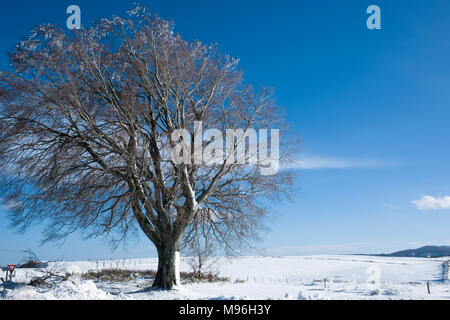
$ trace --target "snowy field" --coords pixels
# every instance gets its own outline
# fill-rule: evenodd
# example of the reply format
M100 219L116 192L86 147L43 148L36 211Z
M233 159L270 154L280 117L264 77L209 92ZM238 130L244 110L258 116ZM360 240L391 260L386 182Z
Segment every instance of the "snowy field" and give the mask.
M34 269L17 269L14 281L18 286L12 289L0 289L0 299L259 299L443 299L450 299L450 282L443 278L448 277L444 265L449 258L428 259L424 258L403 258L339 255L280 257L243 257L231 259L220 259L211 271L219 271L220 276L229 277L230 282L204 283L194 283L184 284L172 291L150 291L146 289L152 284L148 279L137 278L125 283L98 282L93 280L81 280L81 274L90 270L97 270L113 268L139 270L157 270L157 259L132 259L99 261L51 262L49 266L75 273L68 281L62 282L50 289L25 286L36 273ZM181 260L181 271L191 271L186 259ZM430 295L427 289L427 281L430 286Z

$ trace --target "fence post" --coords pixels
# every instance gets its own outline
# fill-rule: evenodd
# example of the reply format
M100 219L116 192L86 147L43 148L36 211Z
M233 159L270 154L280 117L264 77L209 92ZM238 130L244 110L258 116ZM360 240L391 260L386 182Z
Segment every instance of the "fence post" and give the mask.
M428 294L430 294L430 286L428 280L427 282L427 286Z

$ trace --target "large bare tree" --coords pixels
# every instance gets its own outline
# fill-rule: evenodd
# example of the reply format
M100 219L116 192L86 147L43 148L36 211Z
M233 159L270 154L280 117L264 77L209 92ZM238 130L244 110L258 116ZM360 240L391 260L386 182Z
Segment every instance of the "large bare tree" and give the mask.
M0 73L0 158L2 199L9 205L13 228L23 232L33 223L47 223L43 241L63 239L75 230L83 230L87 237L106 235L116 243L135 233L138 226L156 247L159 259L158 271L153 286L170 289L177 282L175 268L176 253L182 244L203 235L213 238L227 250L237 250L248 245L257 236L267 212L268 199L276 199L287 191L292 181L292 174L286 170L273 174L262 174L271 161L248 161L244 164L230 161L234 156L251 160L253 148L239 149L239 145L253 139L248 130L285 128L280 111L269 90L254 90L244 83L236 60L220 53L215 46L206 46L197 41L187 42L174 32L172 24L137 7L124 18L104 19L88 28L67 32L49 24L34 28L30 36L19 44L10 54L12 69ZM212 128L229 133L236 129L222 161L215 161L221 155L218 148L211 152L213 161L204 161L197 151L221 142L218 135L210 136L196 144L199 131ZM282 131L278 159L286 159L291 151ZM264 146L269 154L275 152L272 143L259 144L259 153Z

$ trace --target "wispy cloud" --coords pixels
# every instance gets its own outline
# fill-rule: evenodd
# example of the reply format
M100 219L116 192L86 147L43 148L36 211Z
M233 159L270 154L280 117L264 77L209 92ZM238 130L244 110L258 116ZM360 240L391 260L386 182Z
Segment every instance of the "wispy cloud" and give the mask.
M450 196L436 197L431 196L427 195L423 195L420 199L412 201L412 202L416 207L417 209L425 211L426 210L441 210L450 209Z
M359 160L353 159L348 159L328 157L308 156L303 156L297 160L287 163L282 164L282 169L298 169L309 170L332 169L342 169L365 168L377 168L385 166L385 163L376 160L360 159Z

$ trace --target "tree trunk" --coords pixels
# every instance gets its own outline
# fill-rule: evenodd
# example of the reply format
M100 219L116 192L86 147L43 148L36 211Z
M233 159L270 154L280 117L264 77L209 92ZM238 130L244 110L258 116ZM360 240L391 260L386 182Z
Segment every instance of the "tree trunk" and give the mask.
M174 240L167 240L163 241L157 249L158 253L158 268L156 276L152 286L153 288L166 289L170 290L177 284L176 267L176 253L178 250Z

